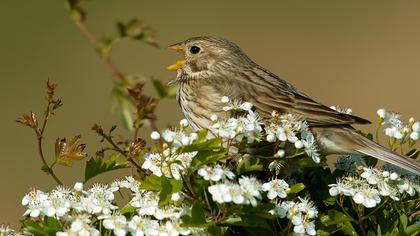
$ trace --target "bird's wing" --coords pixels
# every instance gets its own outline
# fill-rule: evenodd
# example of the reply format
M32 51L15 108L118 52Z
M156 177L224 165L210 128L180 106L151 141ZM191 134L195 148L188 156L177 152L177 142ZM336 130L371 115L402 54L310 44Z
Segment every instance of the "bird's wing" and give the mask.
M308 122L312 126L330 126L348 124L366 124L371 123L367 120L359 117L338 112L330 108L315 101L297 90L290 84L268 71L261 68L244 71L239 77L237 81L248 93L242 93L240 98L252 103L263 117L267 117L271 116L271 112L275 110L282 114L288 113L297 115Z

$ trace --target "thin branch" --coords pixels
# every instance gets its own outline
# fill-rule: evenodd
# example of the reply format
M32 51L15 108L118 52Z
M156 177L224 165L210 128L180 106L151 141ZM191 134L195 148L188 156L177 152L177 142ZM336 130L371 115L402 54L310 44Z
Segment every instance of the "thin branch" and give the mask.
M113 76L122 81L125 81L125 77L123 74L114 63L109 55L109 54L102 54L98 46L99 41L87 27L82 20L78 20L73 18L73 20L76 25L89 42L94 48L97 53L100 57L110 69Z

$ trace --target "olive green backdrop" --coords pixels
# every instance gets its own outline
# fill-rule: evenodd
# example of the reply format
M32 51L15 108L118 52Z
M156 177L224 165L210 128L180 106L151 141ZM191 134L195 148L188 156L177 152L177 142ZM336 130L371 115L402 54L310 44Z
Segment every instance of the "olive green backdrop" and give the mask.
M420 1L221 1L91 0L83 4L88 13L88 25L96 35L105 35L115 31L114 23L118 20L126 21L135 15L157 29L159 43L166 45L197 35L212 35L221 36L236 42L257 62L289 81L309 95L326 104L353 108L355 114L374 120L376 111L380 106L399 111L408 119L411 115L420 119ZM99 138L89 129L94 122L109 126L120 122L109 112L112 81L110 73L69 19L62 0L1 0L0 5L0 163L0 223L7 223L16 226L24 210L20 205L21 198L31 185L46 190L54 186L52 179L39 170L41 165L37 155L34 136L31 130L18 126L13 120L23 112L33 111L41 114L44 104L45 81L49 78L59 84L58 93L63 99L64 106L47 129L47 154L51 157L55 138L81 134L91 155L98 146ZM127 41L117 45L113 55L118 66L125 72L138 73L168 81L175 76L164 69L179 56L162 49L155 49L138 42ZM161 127L178 121L182 117L174 101L163 101L159 110ZM61 167L56 171L68 185L83 178L83 166L80 162L72 169ZM141 135L147 137L151 130L143 129ZM109 181L109 175L94 181Z

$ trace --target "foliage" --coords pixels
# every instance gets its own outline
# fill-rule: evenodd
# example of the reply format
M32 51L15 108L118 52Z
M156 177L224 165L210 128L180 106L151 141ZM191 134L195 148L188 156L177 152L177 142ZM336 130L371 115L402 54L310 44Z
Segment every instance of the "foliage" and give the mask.
M100 137L104 147L86 161L84 183L75 183L72 188L64 185L54 170L56 164L70 167L74 161L84 161L88 156L79 134L72 139L58 138L54 147L55 155L51 162L44 153L45 130L48 122L62 104L60 99L55 98L56 84L47 81L47 106L41 119L34 113L24 114L17 121L35 131L43 171L54 179L58 186L50 192L32 188L22 199L22 203L26 208L20 229L16 231L6 226L0 226L0 235L237 235L416 235L420 233L419 216L419 199L420 187L417 176L387 164L382 167L373 157L356 155L340 157L334 167L319 152L315 138L306 122L292 115L273 112L271 120L262 120L249 102L233 101L226 97L222 98L227 118L212 117L212 128L194 131L190 129L187 120L182 120L177 128L159 129L156 124L155 110L159 99L143 94L144 82L133 76L121 72L112 61L111 53L112 47L123 39L136 40L157 47L154 30L137 19L117 23L117 35L112 37L96 38L85 24L87 16L81 5L84 0L67 0L66 4L72 20L108 67L115 79L115 85L112 91L114 112L121 118L124 126L133 132L133 136L125 138L115 134L116 126L106 129L97 124L92 125L92 130ZM411 118L405 124L396 113L380 109L375 135L366 133L366 137L378 140L382 129L389 138L388 143L391 150L400 152L409 158L416 159L420 152L417 144L420 134L420 123ZM87 188L87 183L100 174L123 168L131 169L131 175L107 184L94 184ZM174 98L177 89L164 85L160 80L151 79L158 98ZM151 143L147 144L146 139L139 137L139 131L145 124L152 126ZM331 107L341 112L351 113L350 109L345 110L338 107ZM122 203L116 200L117 193L122 196Z

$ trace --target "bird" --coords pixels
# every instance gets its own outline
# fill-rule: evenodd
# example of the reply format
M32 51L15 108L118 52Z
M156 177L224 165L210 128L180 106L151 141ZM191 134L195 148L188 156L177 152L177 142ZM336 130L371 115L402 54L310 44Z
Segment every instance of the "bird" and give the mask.
M369 124L369 120L353 115L339 112L314 100L288 82L256 63L246 55L244 51L234 43L222 38L210 36L199 36L189 38L168 47L183 54L185 58L166 68L177 72L177 76L169 84L178 84L177 101L184 115L194 130L210 128L212 124L211 117L214 113L220 118L226 118L226 114L222 109L225 104L220 100L224 96L240 101L244 101L252 103L256 111L264 119L270 119L273 111L282 114L292 114L306 121L315 137L319 150L322 155L338 154L343 155L361 154L370 156L405 169L420 176L420 165L418 161L393 152L359 133L352 125Z

